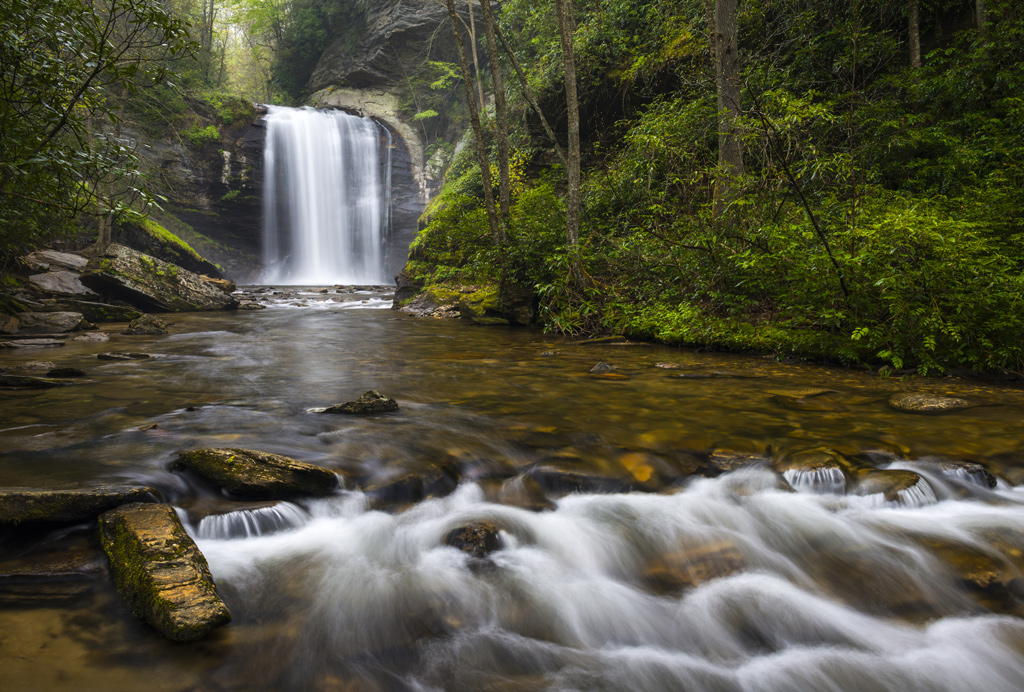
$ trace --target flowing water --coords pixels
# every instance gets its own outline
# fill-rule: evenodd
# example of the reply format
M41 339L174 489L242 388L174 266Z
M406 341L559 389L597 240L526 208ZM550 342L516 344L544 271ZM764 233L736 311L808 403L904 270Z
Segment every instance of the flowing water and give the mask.
M378 292L261 294L271 305L266 311L175 315L170 335L72 343L61 349L0 354L0 367L38 358L87 370L88 377L62 389L0 393L0 475L5 485L48 487L125 481L151 484L176 506L206 557L235 620L197 644L173 644L133 618L118 601L87 526L0 543L4 575L58 558L85 563L80 582L17 590L0 578L0 688L16 690L354 690L766 691L1010 691L1024 689L1024 540L1023 391L951 380L887 380L866 373L643 345L580 345L534 331L415 318L392 312ZM280 453L336 470L354 481L333 497L273 504L234 502L167 468L177 449L231 445ZM906 390L963 396L979 406L934 418L897 412L886 403L892 393ZM500 548L481 560L442 543L452 529L483 520L500 528ZM371 388L397 398L399 412L366 417L325 416L308 410L352 399ZM152 360L98 362L97 351L148 351ZM617 367L608 375L588 373L599 360ZM918 482L887 488L881 480L910 477Z
M391 133L376 121L338 111L270 106L265 120L267 132L264 156L264 281L283 284L385 284L391 281L384 268L386 237L390 226L391 188Z

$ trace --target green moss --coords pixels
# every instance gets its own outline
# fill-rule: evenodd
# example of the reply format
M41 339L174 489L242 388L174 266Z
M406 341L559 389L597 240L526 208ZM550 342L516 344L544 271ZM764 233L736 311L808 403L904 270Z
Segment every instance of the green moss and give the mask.
M179 237L157 222L150 218L144 218L141 223L142 228L149 234L180 251L185 253L195 259L203 261L202 256L187 243Z

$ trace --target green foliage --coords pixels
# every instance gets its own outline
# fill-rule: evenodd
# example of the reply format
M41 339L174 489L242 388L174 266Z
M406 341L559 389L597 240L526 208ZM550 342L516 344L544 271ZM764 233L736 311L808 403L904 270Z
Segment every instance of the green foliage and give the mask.
M201 148L206 144L219 143L221 140L221 136L216 126L210 125L206 127L197 126L181 133L183 137L189 141L194 147Z

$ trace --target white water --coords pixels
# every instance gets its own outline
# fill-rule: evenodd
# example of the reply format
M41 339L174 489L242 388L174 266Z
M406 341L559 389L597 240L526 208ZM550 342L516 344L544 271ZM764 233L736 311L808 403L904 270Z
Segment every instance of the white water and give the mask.
M271 506L230 512L204 517L199 523L195 533L201 538L220 539L245 538L266 535L300 527L309 520L308 514L299 507L289 502L281 502Z
M418 660L393 683L394 690L513 689L726 692L1018 691L1024 688L1024 620L985 613L958 585L957 578L926 546L928 540L951 541L992 557L1024 540L1024 517L1013 491L989 495L989 501L949 500L922 506L867 506L857 498L780 491L774 474L757 469L699 481L674 494L572 495L559 501L556 511L537 513L485 502L479 486L465 485L448 498L426 501L397 516L370 510L359 492L307 504L314 520L293 531L243 540L197 540L241 625L249 613L284 612L278 631L296 634L274 640L272 650L292 671L369 660L386 661L401 650ZM661 594L646 581L645 569L656 556L730 543L742 557L742 570L683 591ZM507 531L504 549L493 553L491 568L473 567L466 555L439 542L454 527L480 519L495 521Z
M264 271L261 282L292 285L379 284L391 283L384 270L386 236L390 225L390 158L391 132L374 121L333 110L297 109L272 106L268 108L264 168Z

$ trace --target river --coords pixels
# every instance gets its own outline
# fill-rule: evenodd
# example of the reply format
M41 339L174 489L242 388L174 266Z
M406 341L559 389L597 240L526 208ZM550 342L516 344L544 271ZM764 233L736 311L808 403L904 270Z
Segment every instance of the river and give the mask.
M1014 483L1024 483L1024 391L951 379L883 378L871 373L639 344L578 344L538 331L415 318L389 310L387 296L373 291L321 294L289 287L260 311L171 315L171 334L151 337L112 335L110 342L70 342L65 348L0 353L0 367L38 359L87 370L87 377L66 388L0 394L0 477L6 486L58 487L107 482L148 483L176 506L207 559L234 621L196 644L174 644L132 617L116 598L88 526L2 542L4 570L59 556L86 565L84 580L35 593L0 588L0 689L223 691L233 690L748 691L1012 691L1024 689L1024 494ZM332 497L269 507L233 502L166 468L176 451L197 447L243 447L279 453L340 471L360 482ZM501 527L501 548L480 561L441 543L449 530L482 519ZM937 417L898 412L886 402L900 390L963 397L978 406ZM399 412L367 417L328 416L309 411L355 398L373 388L399 400ZM909 491L869 492L872 468L915 470L924 480ZM142 351L155 357L131 362L98 361L100 351ZM616 367L604 375L589 372L600 361ZM969 463L981 461L998 484Z

